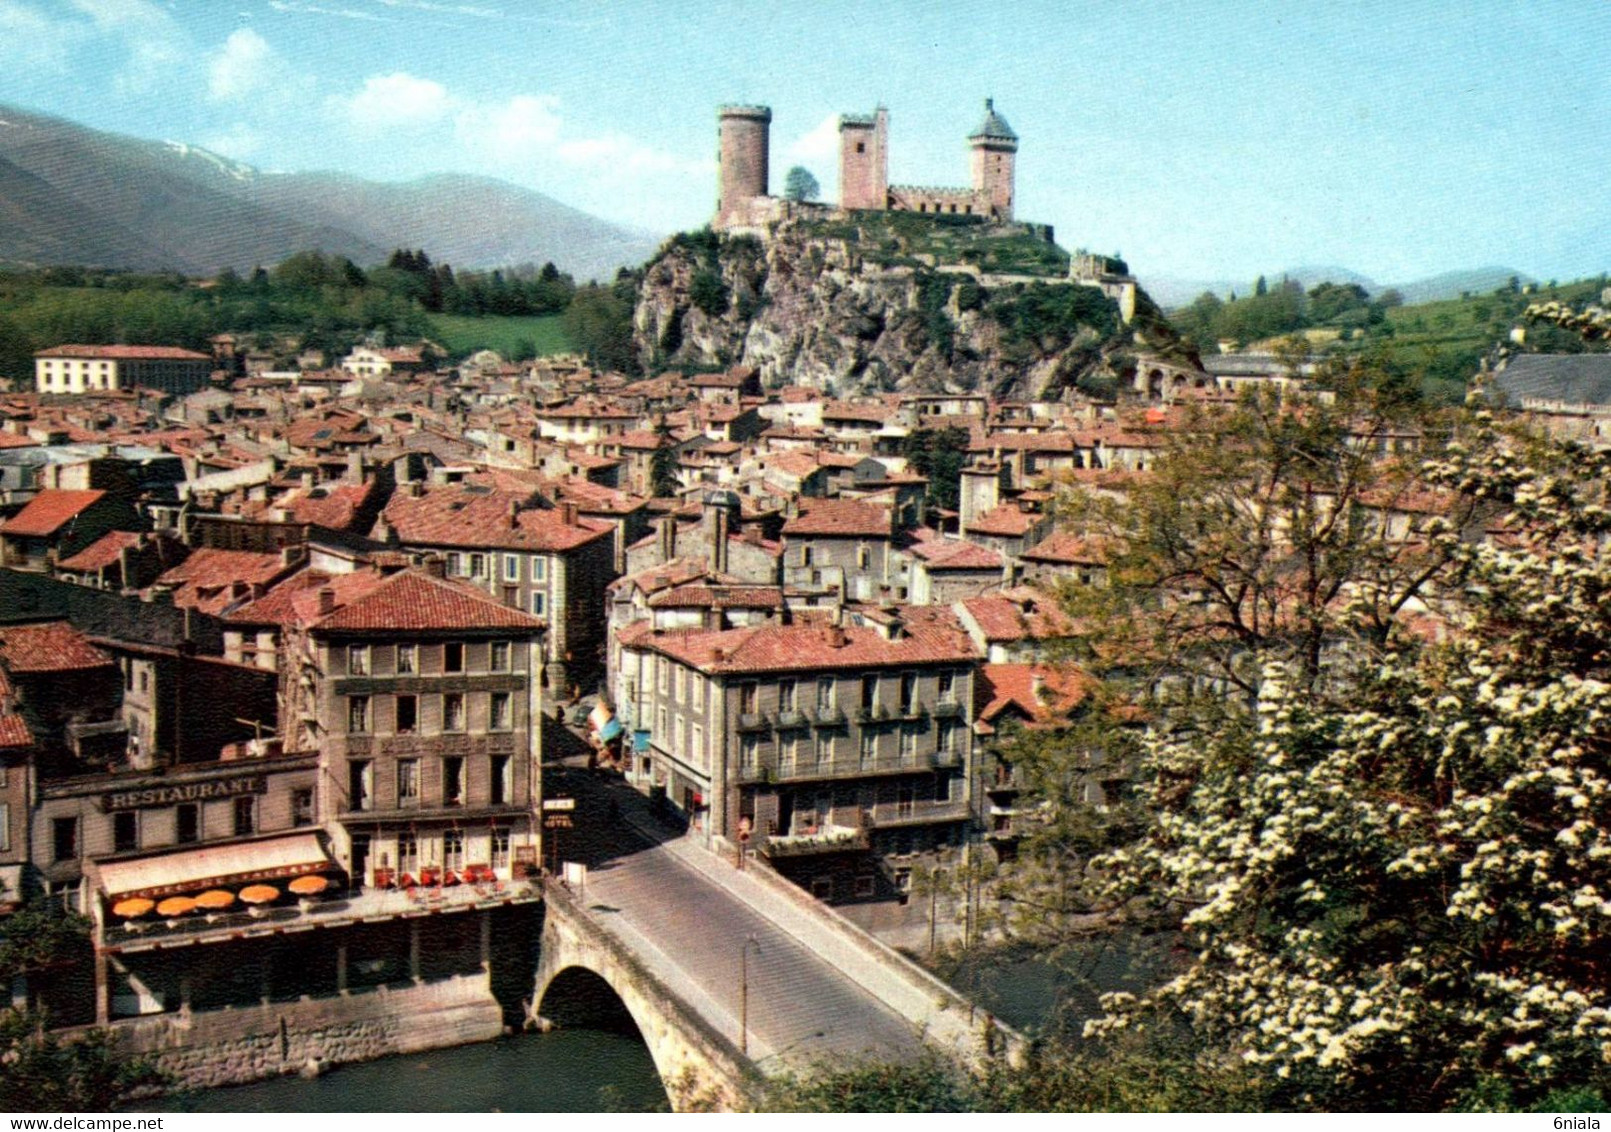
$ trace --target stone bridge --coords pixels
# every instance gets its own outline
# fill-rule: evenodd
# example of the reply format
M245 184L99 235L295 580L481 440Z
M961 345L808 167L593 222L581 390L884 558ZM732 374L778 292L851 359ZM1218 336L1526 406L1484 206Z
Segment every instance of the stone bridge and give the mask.
M1016 1056L1023 1040L945 985L770 871L754 865L742 872L704 849L680 839L649 846L595 868L575 891L550 880L532 1009L540 1025L632 1023L644 1039L675 1110L742 1109L756 1105L769 1075L857 1057L913 1059L929 1047L969 1065L987 1056Z

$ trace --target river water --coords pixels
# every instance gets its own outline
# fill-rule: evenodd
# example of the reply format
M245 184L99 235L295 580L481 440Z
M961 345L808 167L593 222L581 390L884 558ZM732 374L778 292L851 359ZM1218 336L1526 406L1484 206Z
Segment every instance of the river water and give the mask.
M314 1080L291 1077L170 1097L160 1106L167 1111L202 1112L485 1112L489 1111L538 1112L656 1111L667 1108L666 1096L646 1047L637 1036L584 1028L518 1036L496 1041L339 1067Z

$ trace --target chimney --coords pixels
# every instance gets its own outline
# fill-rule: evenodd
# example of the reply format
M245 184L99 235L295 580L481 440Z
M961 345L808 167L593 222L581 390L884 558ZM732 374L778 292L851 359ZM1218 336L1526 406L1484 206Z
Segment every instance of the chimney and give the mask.
M440 555L432 555L424 560L423 567L427 575L434 578L445 579L445 559Z
M728 566L728 535L730 516L726 505L719 505L713 509L713 521L710 536L710 569L719 574L726 574Z
M325 616L334 612L336 607L335 593L332 587L324 586L317 591L318 607L319 616Z
M127 545L119 549L118 560L120 575L120 587L126 589L135 586L132 548Z
M507 516L509 529L514 530L519 528L518 516L520 508L517 500L511 500L508 505Z
M577 504L570 500L564 500L560 504L561 519L565 526L578 526L578 511Z
M251 587L245 580L237 579L231 583L231 596L232 600L239 600L247 596L251 591Z
M658 540L661 564L672 561L676 553L676 520L674 516L667 515L660 520Z
M824 639L829 648L836 649L845 647L849 641L846 631L841 624L831 623L824 627Z
M295 544L288 544L280 547L280 561L282 568L289 568L295 565L300 561L302 554L302 548Z
M412 498L421 498L424 493L424 484L420 481L412 480L408 482L408 496Z

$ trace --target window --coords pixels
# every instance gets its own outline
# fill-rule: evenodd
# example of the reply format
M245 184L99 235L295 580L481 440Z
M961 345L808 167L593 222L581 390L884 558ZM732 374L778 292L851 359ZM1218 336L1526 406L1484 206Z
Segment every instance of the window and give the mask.
M291 800L292 822L293 826L306 826L314 824L314 793L312 788L300 788L292 791Z
M397 797L399 807L418 806L420 799L420 773L419 760L410 758L397 760Z
M503 577L505 581L518 581L520 576L520 558L516 555L506 553L503 557Z
M543 616L546 612L546 596L543 592L534 591L532 595L531 614L538 616Z
M805 567L813 566L813 549L811 545L807 544L801 547L800 558L800 566Z
M348 645L347 670L348 675L368 675L370 671L369 657L369 646L365 645Z
M61 861L77 860L79 853L79 820L75 818L55 818L50 825L50 842L53 852L52 860Z
M779 710L791 712L796 710L796 681L791 678L780 680L778 686Z
M355 760L349 763L349 796L350 808L355 811L366 811L374 808L373 764L371 760Z
M752 681L739 684L739 709L742 714L756 714L758 699L758 684Z
M0 852L8 852L11 848L11 840L9 803L0 801Z
M877 733L870 729L865 729L861 732L860 741L860 752L862 763L867 764L874 762L877 756Z
M690 738L690 748L688 752L688 759L697 765L706 766L704 742L704 734L702 725L696 723L691 725Z
M443 788L443 806L458 806L464 803L464 759L460 757L444 757L442 764Z
M547 573L546 566L546 559L539 555L532 555L529 562L530 570L530 580L534 582L541 582L546 580Z
M899 688L899 703L901 715L911 715L915 707L917 680L917 674L911 672L901 673Z
M453 732L465 730L465 713L464 696L460 693L451 693L443 695L443 715L442 730Z
M464 671L464 644L456 642L444 644L443 663L443 672L458 673Z
M138 836L137 813L132 810L114 813L114 852L129 852L138 849Z
M873 710L877 705L878 680L876 676L869 675L863 677L861 683L861 707L865 710Z
M916 729L909 726L902 726L900 730L900 754L903 759L915 757L916 747Z
M495 869L508 868L510 859L510 834L508 829L496 828L491 831L490 846L491 866Z
M257 799L252 795L234 798L233 809L233 827L235 836L247 836L256 832L256 824L255 815Z
M859 898L869 898L875 895L876 885L876 878L872 875L859 875L855 877L854 887L855 895Z
M491 758L491 803L495 805L507 804L512 796L512 761L509 756L499 755Z
M370 697L366 696L348 696L348 733L361 733L369 732L369 719Z
M401 872L413 874L419 871L419 854L417 837L411 833L398 835L398 867Z
M510 668L511 647L508 641L493 641L490 646L490 658L489 667L491 672L508 672Z
M417 646L413 644L399 644L396 649L396 672L400 675L409 675L414 674L418 671L417 662Z
M497 692L491 694L489 698L489 713L488 726L489 730L508 730L511 726L511 705L510 694L506 692Z
M147 694L149 690L150 674L149 669L142 667L139 673L139 690L141 694Z
M831 732L822 731L817 733L815 740L815 751L816 761L819 766L832 763L834 755L834 737Z
M469 556L469 573L471 578L485 578L487 574L486 554L474 553Z
M674 702L680 703L684 701L686 690L686 669L680 665L675 668L673 680L674 694L673 693Z
M463 574L463 560L461 554L454 552L449 552L446 556L445 573L451 576L459 576Z
M834 708L834 694L835 682L833 677L829 676L818 677L816 695L816 703L818 712L828 712Z
M742 770L753 771L758 769L760 744L759 737L753 733L743 733L740 737L740 766Z
M859 545L857 549L857 568L864 571L868 568L870 560L870 548L865 545Z
M658 693L663 696L669 694L670 672L670 662L666 657L656 657L657 685Z
M444 869L458 872L464 869L464 834L458 830L448 830L443 833L442 851L443 855L442 862Z
M946 720L940 722L937 731L937 750L941 753L949 755L956 753L956 726L954 721Z
M416 731L418 723L418 701L417 696L411 694L396 696L395 730L399 734L407 734Z
M949 704L955 702L955 672L951 670L944 670L939 673L938 680L938 696L939 702Z
M199 807L195 804L180 804L176 810L176 841L182 845L199 841Z

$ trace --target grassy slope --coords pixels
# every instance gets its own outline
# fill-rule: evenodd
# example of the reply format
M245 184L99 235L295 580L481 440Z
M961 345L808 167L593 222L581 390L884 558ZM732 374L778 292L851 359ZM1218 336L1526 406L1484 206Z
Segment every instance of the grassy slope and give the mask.
M464 354L480 349L491 349L510 357L522 342L534 343L539 357L570 351L571 344L563 329L561 315L531 316L495 316L477 317L446 315L432 315L430 319L437 340L454 354Z

